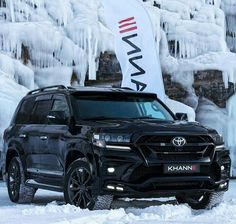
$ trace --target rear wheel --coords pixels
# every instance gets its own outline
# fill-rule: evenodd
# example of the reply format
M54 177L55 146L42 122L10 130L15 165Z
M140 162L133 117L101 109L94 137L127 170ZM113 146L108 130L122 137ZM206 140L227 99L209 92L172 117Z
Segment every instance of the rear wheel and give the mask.
M27 187L24 182L25 182L25 177L22 164L19 157L14 157L11 161L8 168L7 181L8 194L11 201L17 203L31 203L35 194L36 191L37 190L31 187Z
M0 180L3 180L3 168L0 168Z
M96 196L93 194L94 182L94 178L93 178L90 164L85 160L79 160L74 162L70 165L66 174L65 180L64 193L66 203L68 203L74 205L83 209L89 208L90 210L95 209L109 209L111 205L113 199L113 195Z
M175 196L178 203L186 203L193 209L210 209L222 202L223 198L224 192L212 192L210 193L206 192L202 194L188 195Z

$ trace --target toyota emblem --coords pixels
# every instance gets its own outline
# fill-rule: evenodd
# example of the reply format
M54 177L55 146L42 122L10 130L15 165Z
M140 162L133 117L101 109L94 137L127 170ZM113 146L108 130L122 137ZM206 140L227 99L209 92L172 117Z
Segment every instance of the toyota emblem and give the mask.
M172 144L176 147L181 147L185 146L187 142L185 138L183 137L176 137L172 139Z

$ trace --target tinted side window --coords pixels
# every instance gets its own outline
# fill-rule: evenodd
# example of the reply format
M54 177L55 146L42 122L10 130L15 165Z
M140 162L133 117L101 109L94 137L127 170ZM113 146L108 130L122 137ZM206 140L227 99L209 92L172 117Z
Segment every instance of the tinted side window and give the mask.
M36 124L47 124L48 122L47 116L49 113L51 109L52 104L52 100L45 100L43 101L38 101L35 105L33 111L33 113L31 119L31 123Z
M63 111L65 115L66 118L69 118L70 116L69 106L68 105L66 100L57 100L59 99L56 100L55 99L52 107L52 111Z
M32 112L35 100L35 98L30 98L28 99L23 101L19 110L16 117L16 124L28 124L30 121L30 116Z

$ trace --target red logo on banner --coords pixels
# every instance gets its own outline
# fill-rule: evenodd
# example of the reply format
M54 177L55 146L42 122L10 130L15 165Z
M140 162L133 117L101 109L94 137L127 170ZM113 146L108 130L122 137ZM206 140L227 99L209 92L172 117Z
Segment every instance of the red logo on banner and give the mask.
M119 24L120 33L126 33L137 29L136 22L134 17L131 17L120 21Z

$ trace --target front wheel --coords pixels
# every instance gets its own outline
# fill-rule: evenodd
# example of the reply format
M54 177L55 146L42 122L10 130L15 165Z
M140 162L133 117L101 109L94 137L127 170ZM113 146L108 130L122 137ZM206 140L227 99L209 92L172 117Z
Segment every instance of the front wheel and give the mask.
M176 196L176 199L179 204L186 203L193 209L210 209L222 202L223 198L224 192L210 192L212 193L204 192L206 193L192 195L188 195L182 196L184 195Z
M74 205L83 209L87 208L91 210L94 209L109 209L111 205L114 196L110 195L96 196L93 194L94 182L94 178L93 178L90 164L85 160L79 160L74 162L69 166L69 167L66 173L64 187L64 195L66 203L68 203Z

